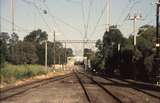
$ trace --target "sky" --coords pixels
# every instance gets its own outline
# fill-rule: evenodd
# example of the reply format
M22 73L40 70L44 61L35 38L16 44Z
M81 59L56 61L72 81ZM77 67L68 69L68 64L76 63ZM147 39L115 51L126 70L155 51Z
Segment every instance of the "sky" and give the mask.
M19 36L21 40L31 31L39 28L48 33L50 42L53 39L53 31L57 32L56 33L56 40L81 40L85 37L90 40L102 39L104 33L106 29L107 21L107 14L106 5L108 0L14 0L15 4L15 14L14 18L15 24L15 31ZM155 14L156 6L155 4L156 0L111 0L111 25L117 25L125 37L127 37L132 34L132 30L133 26L132 21L128 20L128 15L133 15L135 14L142 15L142 19L137 22L137 28L141 26L146 24L155 25ZM12 17L11 10L12 12L11 3L12 0L0 0L0 6L1 14L0 12L1 22L1 31L4 32L12 33ZM82 44L67 44L67 46L75 48L75 52L79 50L82 46ZM45 15L44 10L48 11ZM88 25L88 29L86 29L86 25ZM95 45L87 45L92 47ZM86 31L87 36L84 36Z

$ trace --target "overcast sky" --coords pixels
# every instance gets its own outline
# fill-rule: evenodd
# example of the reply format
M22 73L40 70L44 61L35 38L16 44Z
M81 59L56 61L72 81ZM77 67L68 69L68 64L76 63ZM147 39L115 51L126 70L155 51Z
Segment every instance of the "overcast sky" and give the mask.
M19 36L21 39L31 31L39 28L45 31L49 34L49 40L53 40L53 30L57 31L56 32L56 39L61 40L69 39L70 40L82 40L84 36L84 24L88 24L88 29L87 36L90 40L94 40L101 39L105 31L107 22L107 13L106 9L100 20L100 21L96 27L96 29L94 28L96 24L106 5L107 0L14 0L15 2L15 32L19 34ZM119 28L125 37L129 36L132 32L132 21L128 20L128 18L126 18L128 14L133 15L136 13L141 14L143 20L139 21L138 20L137 27L147 24L155 25L155 1L157 0L111 0L111 24L118 25L118 29ZM1 2L1 31L11 33L12 25L11 26L12 21L11 10L11 0L0 0ZM44 14L44 10L47 10L47 14ZM49 12L47 8L51 9L50 10ZM90 16L88 16L89 14L89 10L90 12Z

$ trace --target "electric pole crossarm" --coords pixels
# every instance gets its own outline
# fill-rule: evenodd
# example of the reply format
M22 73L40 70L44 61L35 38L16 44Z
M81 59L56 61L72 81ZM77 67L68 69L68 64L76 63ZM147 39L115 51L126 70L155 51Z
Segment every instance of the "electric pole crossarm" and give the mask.
M137 42L136 44L137 39L136 41L137 37L137 34L136 23L139 19L140 21L142 17L141 15L137 15L135 14L134 16L130 16L129 19L130 20L134 21L133 22L133 26L134 40L134 46L136 46Z

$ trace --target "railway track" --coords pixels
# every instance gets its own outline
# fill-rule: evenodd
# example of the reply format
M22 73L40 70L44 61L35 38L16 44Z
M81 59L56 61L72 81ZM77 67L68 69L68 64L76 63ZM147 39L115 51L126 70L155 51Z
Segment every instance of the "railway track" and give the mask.
M141 95L144 95L142 94L138 94L139 92L128 88L127 85L129 84L124 85L118 84L116 80L110 80L102 78L98 76L95 76L87 74L82 72L76 71L72 73L64 76L60 76L48 79L49 80L44 80L26 85L8 89L1 91L0 101L10 101L14 103L21 103L25 98L25 100L32 98L32 94L36 95L36 100L40 100L48 102L46 101L48 100L53 102L50 102L56 103L51 100L58 100L58 99L64 102L69 101L75 100L79 103L159 103L159 101L150 99L151 97L148 99L151 101L145 102L143 97L143 101L141 101ZM27 96L24 92L28 91L30 92L27 92ZM30 100L31 103L34 103L34 101ZM20 96L22 97L20 99L19 95ZM18 102L17 99L20 101L22 101ZM145 98L147 97L149 96L145 96ZM12 100L16 101L15 102L12 101ZM45 97L42 99L40 98ZM56 81L58 82L53 82ZM118 82L121 83L123 82ZM45 85L48 84L50 85ZM29 90L32 89L34 90Z
M116 100L117 103L131 103L129 102L137 103L138 100L141 103L148 103L146 102L153 103L159 103L160 101L159 95L158 94L156 95L150 93L143 90L139 89L135 87L134 87L127 82L126 83L125 85L121 83L124 82L126 81L124 81L118 82L110 79L110 80L104 78L107 82L111 82L110 83L106 83L104 82L106 81L102 82L97 79L96 81L95 78L93 76L86 74L82 72L79 73L86 77L90 79L92 81L98 86L102 89L108 94L115 100ZM89 103L93 103L95 102L91 102ZM126 89L126 90L124 89L125 87ZM133 94L134 97L132 97ZM140 95L138 94L141 93ZM132 95L130 95L131 93ZM135 98L136 96L136 100Z
M3 90L0 91L0 101L3 101L8 99L17 95L19 95L31 89L40 87L41 86L48 84L52 82L58 81L64 79L73 75L74 74L70 74L63 76L59 76L47 79L37 81L23 85L18 86L11 88L10 88Z
M76 73L75 71L75 74L79 81L81 85L81 87L82 87L86 97L89 103L95 103L94 100L95 102L94 98L91 97L92 93L91 95L89 92L82 81L82 78L78 75L82 75L86 77L92 81L93 83L94 84L100 88L107 94L114 99L115 102L116 100L116 103L123 103L121 100L108 89L106 88L100 83L95 80L91 77L83 73L80 72Z
M160 93L159 94L159 95L148 92L148 91L152 91L160 92L160 91L160 87L156 86L155 87L152 85L146 85L142 84L144 85L140 84L139 84L125 80L121 79L114 79L103 77L104 79L112 82L118 85L124 86L135 90L142 93L154 98L156 98L160 100ZM147 91L145 90L149 90Z
M80 78L76 72L74 72L82 88L87 99L89 103L93 103L93 102L90 96L89 97L89 92L88 94L87 90L83 84L82 80Z

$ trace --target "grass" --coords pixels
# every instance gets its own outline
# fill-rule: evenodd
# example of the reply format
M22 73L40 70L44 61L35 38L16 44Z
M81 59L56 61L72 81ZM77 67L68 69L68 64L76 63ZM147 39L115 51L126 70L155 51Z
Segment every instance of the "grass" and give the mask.
M47 72L43 66L39 65L18 65L6 64L3 69L2 67L0 70L0 79L1 83L12 83L16 81L17 80L23 79L25 78L32 77L37 75L46 74Z

